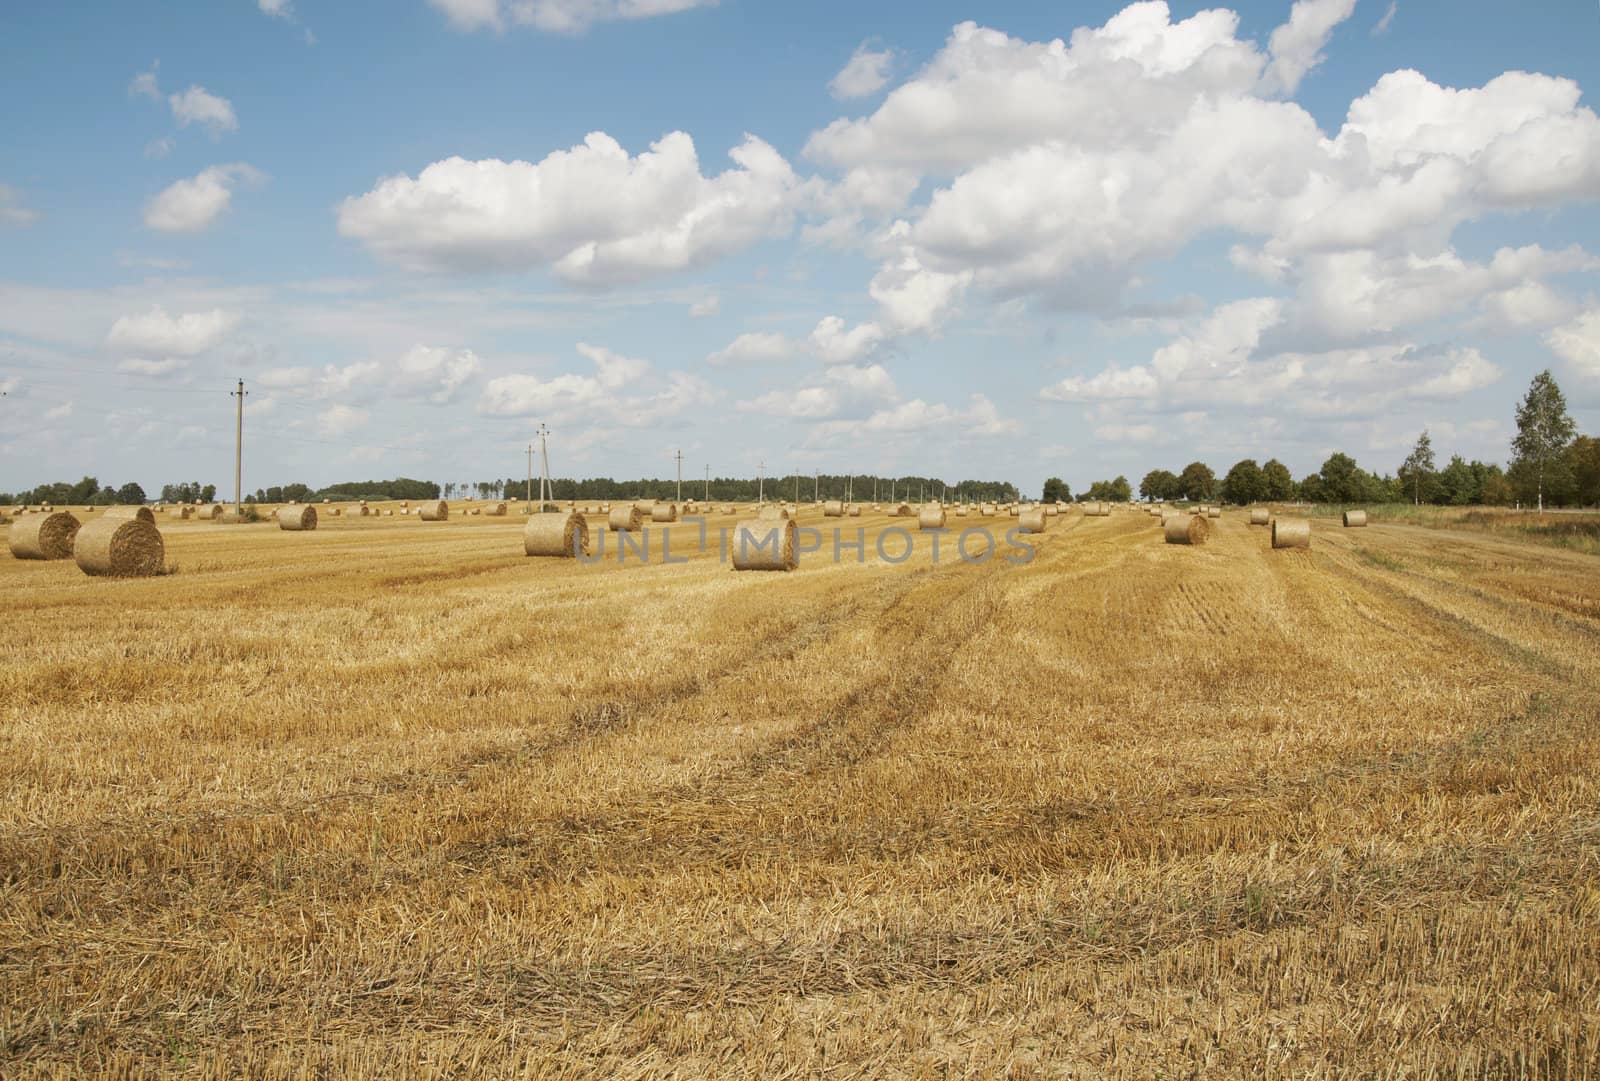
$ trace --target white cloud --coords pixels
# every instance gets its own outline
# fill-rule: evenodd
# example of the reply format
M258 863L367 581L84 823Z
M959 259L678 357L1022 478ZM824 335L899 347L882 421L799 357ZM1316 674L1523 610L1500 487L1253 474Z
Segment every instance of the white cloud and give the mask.
M144 224L149 228L165 232L199 232L213 224L230 206L233 186L238 182L261 183L265 176L248 164L235 164L208 167L194 177L176 182L165 189L147 203L144 212Z
M479 412L497 416L529 416L559 412L610 418L621 423L639 423L642 417L671 415L663 409L684 408L706 395L705 387L683 373L672 373L667 390L655 396L629 396L629 391L647 384L652 378L652 366L642 359L632 358L586 343L578 343L576 351L593 365L593 374L566 373L548 378L525 374L504 375L488 380L479 402Z
M970 396L968 408L964 410L942 403L930 403L920 398L907 401L893 407L875 412L863 422L862 427L866 432L896 434L919 433L941 430L953 435L996 437L1016 434L1022 429L1019 422L1004 417L988 397L979 392Z
M591 286L607 286L704 264L770 236L790 232L800 182L786 161L767 144L751 136L729 154L737 166L713 177L702 176L692 138L681 132L669 133L635 158L609 136L597 131L571 150L553 152L538 163L452 158L430 164L417 177L391 176L365 195L344 200L339 209L340 234L362 241L378 255L414 268L451 271L516 270L546 265L566 281Z
M886 331L875 322L864 322L846 331L844 320L836 316L828 316L821 319L810 335L810 344L815 354L826 364L852 364L878 350L888 338Z
M318 430L324 437L338 439L367 424L369 414L364 410L336 403L317 415Z
M258 0L258 7L263 13L274 17L293 21L294 14L291 0Z
M797 345L783 334L766 332L742 333L726 347L710 354L706 359L709 364L719 367L771 363L789 359L797 350Z
M1582 378L1600 381L1600 308L1591 308L1570 322L1547 333L1543 339L1550 349L1575 369Z
M887 370L879 365L854 365L838 364L829 367L799 387L769 392L740 405L741 410L797 419L817 420L847 415L864 416L883 403L897 401L900 393Z
M128 92L130 96L138 96L157 100L161 99L158 84L158 78L159 60L155 60L148 71L137 73L130 82Z
M106 345L109 349L142 357L163 356L192 357L205 353L219 345L238 324L239 318L236 314L219 309L170 316L161 306L154 306L147 313L122 316L113 323L106 336Z
M1269 40L1270 62L1264 79L1270 89L1292 94L1306 74L1323 61L1322 51L1335 28L1352 14L1357 0L1296 0L1292 7L1289 20L1274 30Z
M170 357L160 360L130 359L119 362L118 370L140 375L153 376L167 375L187 368L186 362L174 357Z
M1397 13L1397 0L1391 0L1383 15L1370 31L1370 37L1380 37L1387 34Z
M23 205L20 193L7 185L0 184L0 225L22 226L31 224L39 218L36 212Z
M690 316L694 318L703 318L716 315L720 310L720 298L718 294L712 293L693 303L689 309Z
M889 69L895 56L891 49L874 50L864 43L858 46L846 64L829 83L830 92L837 99L853 99L873 95L887 84Z
M168 101L174 117L180 125L186 127L193 123L203 125L213 137L237 130L238 124L231 102L227 99L210 93L198 85L191 85L187 90L170 95Z
M1088 378L1077 376L1068 377L1039 391L1040 398L1053 401L1083 401L1151 398L1158 393L1160 385L1152 372L1144 365L1136 365L1125 369L1112 366Z
M159 137L146 143L143 153L146 158L153 159L163 159L170 155L175 146L175 141L169 137Z
M1497 382L1502 374L1500 368L1487 360L1474 347L1451 351L1448 355L1449 368L1439 374L1418 383L1407 390L1410 396L1420 398L1449 399L1459 397Z
M500 31L512 24L530 26L543 31L563 33L580 33L596 22L650 18L715 5L718 0L428 0L431 6L443 13L456 29L466 31L489 29Z
M1104 442L1123 443L1136 443L1151 442L1157 439L1161 431L1152 424L1143 423L1141 424L1107 424L1096 426L1093 430L1093 434L1096 439Z
M416 344L392 361L364 360L341 366L327 365L319 370L304 366L272 368L261 372L256 380L259 385L272 389L297 391L317 399L341 398L371 401L385 394L401 398L418 398L441 404L451 401L462 388L482 371L481 361L471 349L452 349Z
M73 409L73 402L69 401L63 403L44 412L43 419L47 421L52 421L64 419L72 413Z

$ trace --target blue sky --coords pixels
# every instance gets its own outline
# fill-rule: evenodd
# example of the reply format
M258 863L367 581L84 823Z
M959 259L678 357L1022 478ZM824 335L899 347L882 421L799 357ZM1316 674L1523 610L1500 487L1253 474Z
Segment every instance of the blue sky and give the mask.
M1070 482L1277 455L1303 475L1336 448L1389 472L1424 425L1440 450L1503 461L1513 405L1536 370L1554 369L1584 430L1600 430L1600 126L1588 94L1600 33L1597 6L1314 0L1208 9L1192 4L787 5L687 0L211 0L207 3L60 5L0 17L0 65L9 107L0 118L0 490L89 473L107 482L230 478L233 379L248 382L246 487L399 474L465 480L519 473L528 432L545 421L559 474L670 475L674 450L717 473L854 470Z

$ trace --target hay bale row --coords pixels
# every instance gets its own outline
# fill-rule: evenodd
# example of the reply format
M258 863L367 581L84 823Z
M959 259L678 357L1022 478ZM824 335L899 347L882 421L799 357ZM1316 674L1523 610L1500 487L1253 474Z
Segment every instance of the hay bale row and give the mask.
M289 531L314 531L318 524L318 513L315 507L308 505L303 506L289 506L278 509L276 517L280 530Z
M557 557L575 557L587 553L589 541L588 523L584 515L575 511L563 511L534 513L524 527L524 547L526 556Z
M792 571L798 566L796 524L791 517L778 518L760 517L739 523L736 527L732 543L732 569L738 571L753 570Z
M1162 520L1162 525L1165 542L1169 544L1196 545L1204 544L1209 539L1210 527L1207 518L1199 514L1186 514L1181 513L1170 515Z
M1280 517L1273 520L1271 527L1271 548L1276 549L1310 548L1311 544L1311 522L1306 519L1285 519Z
M55 560L72 558L75 539L80 529L80 523L72 514L60 512L30 514L15 521L10 527L8 541L11 554L17 559L42 560Z
M612 531L623 532L633 532L642 529L647 514L636 504L617 505L608 514L607 525Z
M146 577L160 575L164 570L164 542L160 532L153 522L138 518L118 518L103 516L77 530L72 553L79 568L87 575L109 577Z

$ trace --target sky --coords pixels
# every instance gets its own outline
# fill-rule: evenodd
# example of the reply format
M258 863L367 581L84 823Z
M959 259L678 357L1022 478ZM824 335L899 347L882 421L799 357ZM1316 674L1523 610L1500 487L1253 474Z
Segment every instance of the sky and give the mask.
M1441 455L1505 461L1515 405L1536 372L1552 369L1582 431L1600 431L1600 34L1595 0L1516 5L1480 0L1312 0L1236 3L778 3L771 0L120 0L0 10L0 491L92 474L105 484L232 483L236 380L245 380L244 488L408 476L467 482L522 474L532 433L547 425L553 475L670 478L681 448L686 476L853 472L1010 480L1030 492L1055 475L1080 490L1094 479L1277 456L1299 477L1341 449L1375 472L1393 472L1424 427Z

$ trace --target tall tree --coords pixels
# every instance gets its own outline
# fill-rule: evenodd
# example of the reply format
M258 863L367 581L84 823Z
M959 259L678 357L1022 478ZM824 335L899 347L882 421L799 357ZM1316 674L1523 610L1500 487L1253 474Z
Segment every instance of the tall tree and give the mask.
M1050 477L1044 483L1042 497L1042 501L1046 503L1053 503L1064 502L1070 499L1068 487L1062 479L1057 477Z
M1183 498L1193 501L1211 499L1215 485L1215 475L1209 467L1197 461L1185 466L1179 477Z
M1270 459L1262 466L1263 486L1264 484L1263 498L1272 501L1284 501L1293 498L1295 491L1295 484L1288 468L1281 462L1276 459Z
M1320 496L1323 501L1338 503L1363 502L1368 496L1367 478L1353 458L1341 452L1335 452L1323 464L1320 471Z
M1589 436L1579 436L1568 449L1569 467L1574 481L1576 501L1584 505L1600 504L1600 439Z
M1139 488L1140 498L1149 501L1158 501L1176 498L1181 494L1181 486L1178 477L1169 471L1160 469L1148 472L1141 481Z
M1223 482L1223 496L1226 501L1242 505L1252 503L1264 498L1266 486L1265 474L1253 459L1244 459L1235 464L1226 475Z
M1437 470L1429 432L1424 428L1412 450L1401 466L1399 472L1400 479L1410 489L1413 496L1414 505L1420 505L1425 484L1431 486L1433 476Z
M1548 369L1534 377L1527 394L1516 410L1517 433L1511 443L1514 456L1513 466L1521 465L1533 472L1536 478L1538 508L1542 513L1546 470L1549 463L1565 452L1575 435L1576 427L1568 412L1563 394Z

